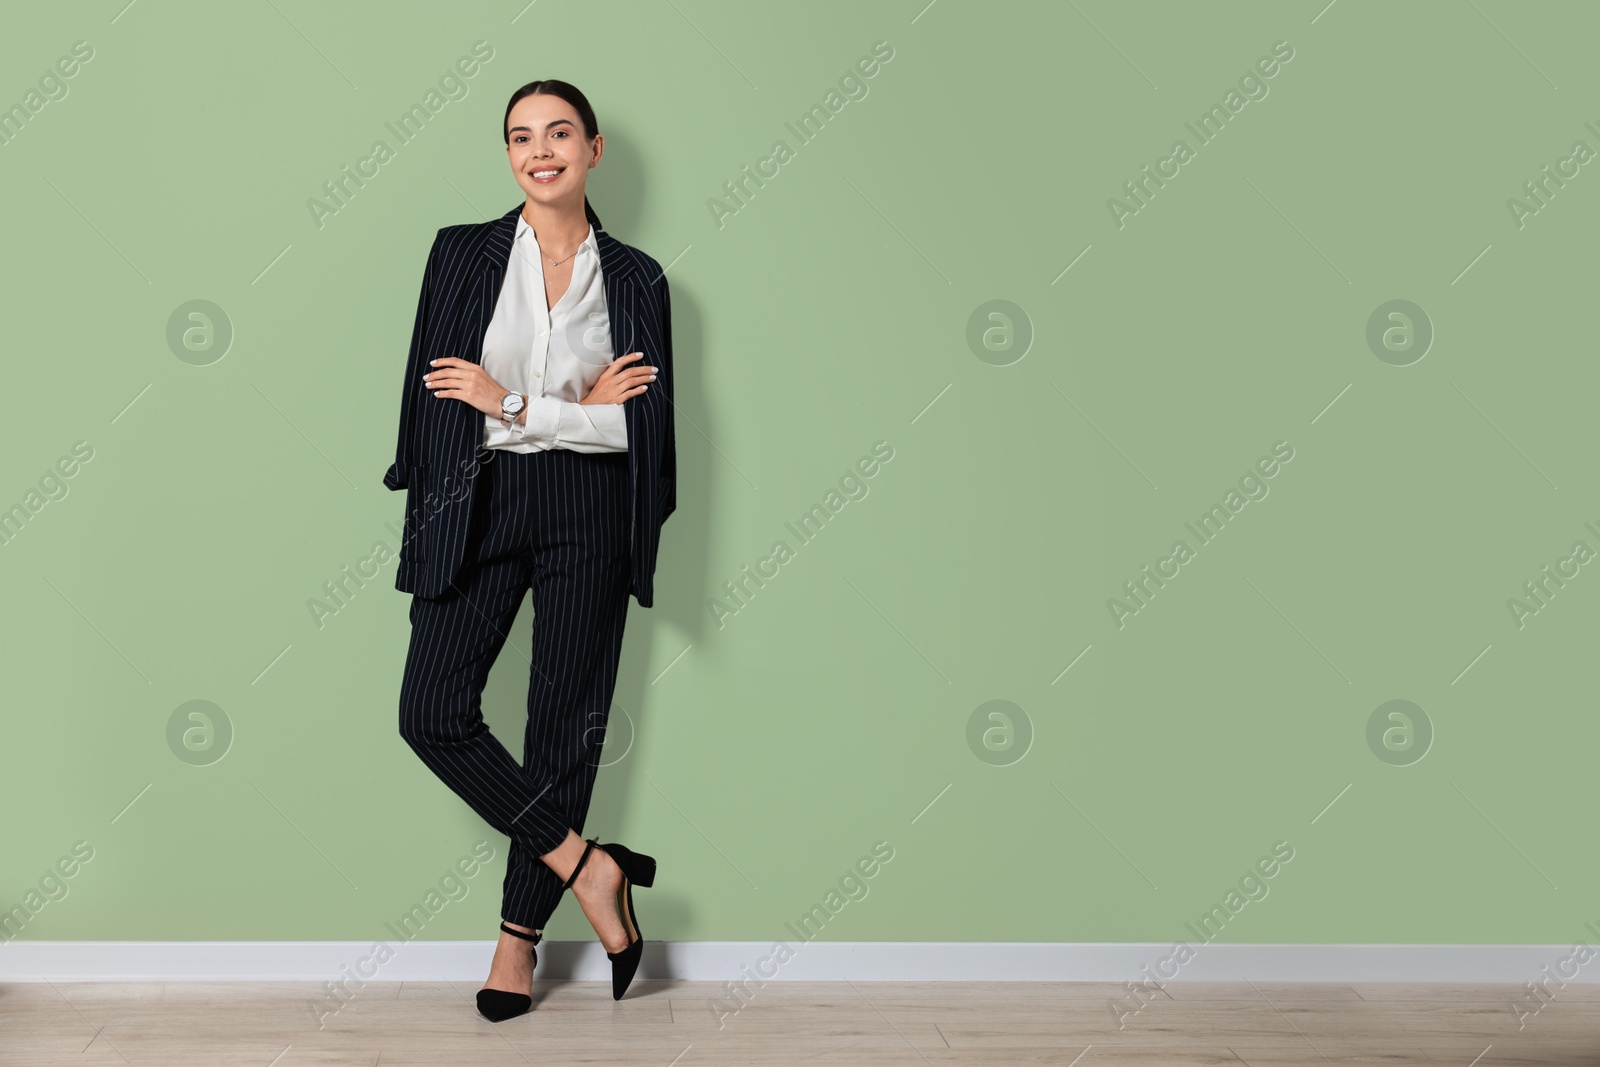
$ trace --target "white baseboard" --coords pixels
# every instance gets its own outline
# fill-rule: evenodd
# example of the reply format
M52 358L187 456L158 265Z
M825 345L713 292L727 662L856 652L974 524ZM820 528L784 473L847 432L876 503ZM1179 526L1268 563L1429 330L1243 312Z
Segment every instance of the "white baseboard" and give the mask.
M1600 982L1595 973L1560 963L1573 951L1567 945L1190 944L1188 962L1175 960L1173 943L858 942L771 942L650 942L646 947L638 978L707 981L1047 981L1086 982L1171 981L1501 983L1518 985L1543 978L1574 983ZM0 982L57 981L349 981L481 981L494 948L491 941L292 942L12 941L0 944ZM608 980L610 967L598 942L549 942L540 943L537 979Z

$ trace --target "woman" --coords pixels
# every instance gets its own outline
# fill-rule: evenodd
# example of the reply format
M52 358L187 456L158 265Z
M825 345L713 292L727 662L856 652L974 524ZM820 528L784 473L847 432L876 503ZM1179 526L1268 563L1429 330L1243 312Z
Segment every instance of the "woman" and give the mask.
M487 981L476 997L480 1013L496 1022L528 1011L537 943L564 890L572 889L613 964L613 998L620 999L637 970L644 943L633 915L631 887L652 885L656 861L621 846L581 838L618 667L629 593L649 608L660 525L675 507L675 457L671 395L670 299L657 261L605 233L585 194L587 172L601 161L605 143L586 97L565 81L541 80L518 88L508 103L503 130L508 162L526 198L499 220L441 228L429 256L408 361L396 457L384 485L408 490L407 527L395 585L411 593L412 632L400 700L400 732L426 765L490 824L511 838L499 940ZM484 683L525 594L531 588L535 613L524 755L520 767L484 725L480 705ZM463 469L459 489L440 499L440 471Z

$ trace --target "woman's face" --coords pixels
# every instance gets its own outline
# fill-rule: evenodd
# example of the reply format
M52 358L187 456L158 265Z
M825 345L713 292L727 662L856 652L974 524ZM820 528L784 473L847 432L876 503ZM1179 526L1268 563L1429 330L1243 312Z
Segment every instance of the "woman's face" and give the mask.
M603 137L597 135L591 143L585 139L582 123L575 109L560 97L544 94L535 94L522 99L513 107L507 120L509 142L507 146L508 160L514 175L529 200L560 208L565 207L582 213L587 170L598 163L603 151ZM542 176L547 171L558 171L552 178Z

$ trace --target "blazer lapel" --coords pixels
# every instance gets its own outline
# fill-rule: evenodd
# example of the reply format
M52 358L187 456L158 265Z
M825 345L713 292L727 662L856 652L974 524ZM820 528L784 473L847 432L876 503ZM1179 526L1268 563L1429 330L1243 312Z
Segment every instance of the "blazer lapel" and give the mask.
M632 257L628 256L619 242L603 230L596 230L597 244L600 250L601 268L609 318L612 325L614 345L619 344L613 355L619 357L636 349L636 330L637 312L634 305L631 277L635 269Z
M490 224L471 282L474 299L474 336L478 342L462 357L481 363L481 342L492 316L504 278L516 231L518 217L524 205L520 204Z
M641 348L639 342L640 319L633 276L635 269L633 259L619 242L600 228L595 235L600 254L603 285L612 335L614 359ZM623 402L630 484L630 545L635 543L639 526L640 486L646 484L641 475L650 468L640 454L645 447L639 402L643 397L633 397Z
M634 262L619 242L600 228L595 235L600 254L602 278L612 336L615 359L639 349L638 324L639 318L633 284ZM633 399L624 401L624 415L629 445L630 472L633 484L637 485L637 444L641 439L638 423L638 406Z

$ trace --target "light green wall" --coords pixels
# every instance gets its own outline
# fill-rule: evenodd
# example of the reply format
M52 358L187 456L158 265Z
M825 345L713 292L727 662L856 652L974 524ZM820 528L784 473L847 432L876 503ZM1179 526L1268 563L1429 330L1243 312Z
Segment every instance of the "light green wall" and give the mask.
M307 602L394 532L403 501L383 488L420 271L437 227L498 216L519 202L497 130L509 92L533 77L565 77L591 95L609 150L589 189L608 231L673 266L680 507L665 527L654 610L632 608L609 745L588 829L659 857L661 878L638 902L651 938L775 940L879 841L894 853L821 935L835 940L1178 940L1279 842L1294 853L1221 936L1249 942L1571 942L1585 936L1600 865L1572 834L1589 802L1599 568L1587 565L1521 626L1506 602L1579 543L1600 550L1600 482L1593 471L1593 244L1600 180L1587 165L1520 227L1506 203L1579 142L1600 150L1600 86L1590 52L1600 15L1582 3L1347 3L1117 4L562 2L391 6L109 3L12 11L0 43L7 105L82 39L94 55L0 153L6 202L7 375L0 506L18 505L77 441L93 454L0 550L7 669L0 904L18 901L80 839L94 852L21 936L64 939L376 938L482 839L494 854L424 936L492 937L506 844L431 776L397 734L395 706L410 624L392 563L319 627ZM1368 318L1394 299L1419 304L1436 333L1424 359L1397 367L1368 347ZM484 698L493 730L518 747L531 613L526 607ZM168 347L168 318L193 299L214 302L233 325L225 358L193 366ZM194 767L169 748L168 720L195 699L220 706L234 732L225 759ZM1434 733L1424 759L1396 766L1367 740L1373 713L1392 699L1420 706ZM408 145L385 129L481 39L494 55ZM809 545L785 530L880 442L893 454ZM788 128L881 40L894 54L809 144ZM1187 129L1279 43L1293 54L1208 145ZM1033 737L1020 761L988 764L973 714L994 699L1022 708ZM1208 545L1185 529L1276 447L1290 458ZM320 229L306 203L382 138L395 155ZM1182 538L1194 557L1120 627L1106 603ZM1107 202L1183 139L1194 157L1120 227ZM995 300L1020 308L1032 346L981 359L967 337ZM710 601L782 539L794 555L735 616L717 620ZM762 191L719 225L708 205L783 139L794 151ZM548 936L591 936L569 903Z

